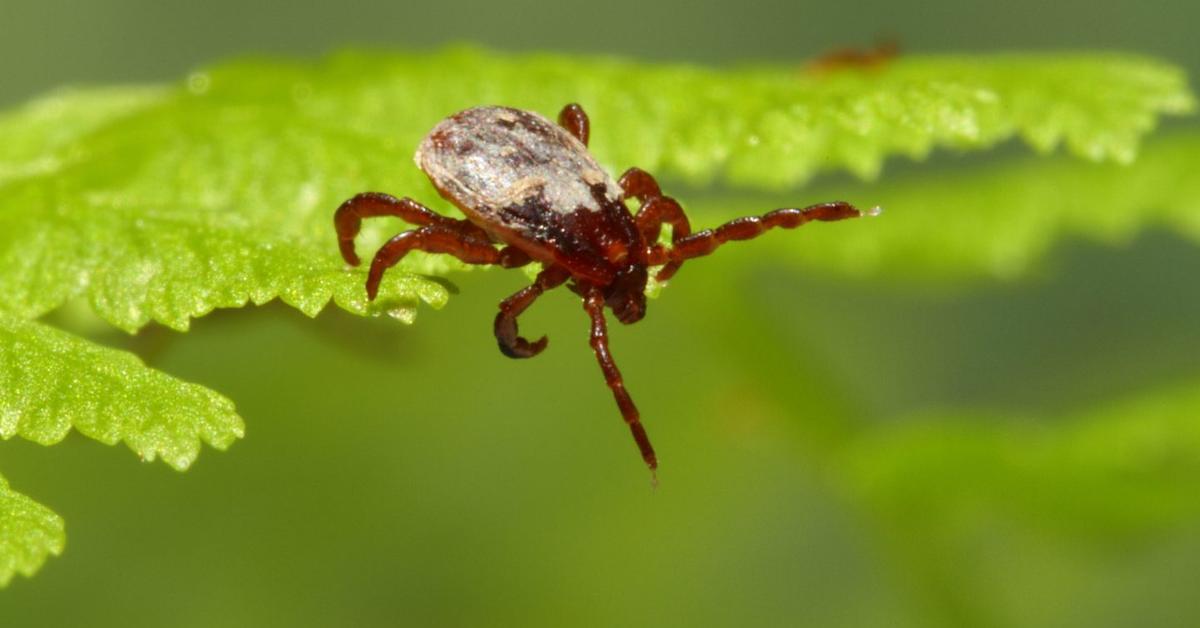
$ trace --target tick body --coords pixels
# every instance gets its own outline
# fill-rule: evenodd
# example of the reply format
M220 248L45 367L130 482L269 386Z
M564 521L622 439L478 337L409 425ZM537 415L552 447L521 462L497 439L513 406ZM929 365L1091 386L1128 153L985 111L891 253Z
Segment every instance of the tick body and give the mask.
M653 175L632 167L617 181L604 171L587 150L590 122L581 107L572 103L563 109L556 124L533 112L498 106L475 107L443 119L421 142L414 159L442 196L465 213L467 220L455 220L436 213L413 200L376 193L361 193L339 206L334 218L341 254L351 266L360 263L353 244L364 217L396 216L418 227L391 238L374 256L365 286L369 297L375 299L384 272L413 250L450 254L468 263L518 267L536 261L544 264L534 283L501 302L493 327L501 352L512 358L531 358L547 348L547 338L529 341L518 334L517 318L544 292L564 284L580 296L591 323L589 341L606 381L649 469L657 469L657 458L641 422L640 415L609 352L605 308L625 325L641 320L646 310L645 291L649 267L659 267L656 278L669 280L686 260L709 254L727 241L751 239L774 227L794 228L812 220L833 221L864 214L846 202L831 202L803 208L783 208L694 233L679 203L663 194ZM658 244L660 230L670 225L672 245ZM632 198L640 204L636 214L631 214L625 203Z
M874 46L865 49L845 48L832 51L822 55L809 62L807 66L808 71L817 74L824 74L842 70L855 69L866 70L877 69L893 61L900 53L900 47L897 41L890 39L881 39Z

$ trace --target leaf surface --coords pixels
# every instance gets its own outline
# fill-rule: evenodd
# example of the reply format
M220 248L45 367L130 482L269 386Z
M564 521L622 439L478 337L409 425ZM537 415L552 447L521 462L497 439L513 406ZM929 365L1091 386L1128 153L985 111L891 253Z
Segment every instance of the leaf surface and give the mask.
M29 577L39 570L49 555L60 555L65 546L65 533L63 519L44 506L13 490L4 478L0 475L0 588L6 587L17 573Z
M965 279L984 276L1013 280L1032 269L1060 240L1077 236L1114 244L1126 243L1148 228L1164 228L1200 243L1200 177L1200 130L1186 129L1149 139L1137 161L1130 165L1088 163L1062 157L1009 159L972 168L945 168L899 176L880 183L825 185L798 193L724 195L702 199L687 206L694 229L711 227L731 218L785 206L838 199L884 207L878 218L803 227L804 234L769 234L753 242L754 255L836 272L920 280ZM684 281L690 270L687 265L678 276ZM687 264L711 264L703 260Z
M1038 530L1094 537L1150 532L1193 519L1200 511L1195 495L1200 486L1200 394L1193 381L1146 392L1068 416L989 417L976 411L917 417L866 433L844 451L844 466L855 487L873 504L900 519L960 528L1004 517Z
M107 444L125 443L145 461L161 459L175 469L184 470L198 457L202 442L223 450L244 433L244 424L229 400L204 387L182 381L146 366L133 354L102 347L40 323L0 316L0 438L7 440L16 436L45 445L58 443L72 430Z

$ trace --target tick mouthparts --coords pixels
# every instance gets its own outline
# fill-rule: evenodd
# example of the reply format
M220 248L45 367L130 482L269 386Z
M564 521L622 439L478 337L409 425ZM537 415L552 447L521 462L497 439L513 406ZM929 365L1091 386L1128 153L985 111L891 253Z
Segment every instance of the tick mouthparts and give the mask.
M878 216L883 213L883 208L880 206L876 206L864 211L861 211L861 215L865 217L874 217Z

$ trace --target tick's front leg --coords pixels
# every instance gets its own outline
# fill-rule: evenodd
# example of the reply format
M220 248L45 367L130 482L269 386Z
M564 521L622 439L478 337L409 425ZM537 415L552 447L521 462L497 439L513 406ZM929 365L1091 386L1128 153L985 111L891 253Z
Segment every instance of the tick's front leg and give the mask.
M594 352L604 375L607 385L611 390L624 419L629 427L643 459L653 473L657 467L657 457L646 432L640 420L640 414L624 385L622 376L609 351L607 327L604 315L605 300L599 288L592 286L584 292L584 307L591 320L590 345Z
M663 224L669 224L672 228L672 241L677 242L691 233L690 223L682 208L674 198L663 195L655 178L644 170L634 167L626 171L618 181L626 198L637 198L641 205L635 217L635 221L644 240L652 248L656 246ZM677 272L683 261L669 261L658 273L656 277L661 282L669 279Z
M558 123L587 147L590 133L590 122L586 113L580 105L575 103L570 103L561 110L558 117Z
M835 221L867 215L879 214L878 208L865 212L848 203L839 201L810 206L802 209L792 208L777 209L761 216L752 216L735 219L714 229L706 229L676 241L667 255L674 263L710 254L723 244L730 241L753 239L773 228L793 229L811 221Z
M527 358L535 356L544 350L548 342L548 338L544 336L532 343L519 336L517 318L543 293L560 285L570 277L569 272L558 266L552 266L539 273L534 283L514 294L500 303L499 307L500 311L495 319L494 330L501 352L512 358Z

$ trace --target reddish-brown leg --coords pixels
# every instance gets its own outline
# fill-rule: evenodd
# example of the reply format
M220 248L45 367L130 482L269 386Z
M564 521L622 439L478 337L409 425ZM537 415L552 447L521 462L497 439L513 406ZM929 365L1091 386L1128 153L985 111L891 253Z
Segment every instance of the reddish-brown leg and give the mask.
M767 213L761 217L753 216L739 218L713 229L706 229L681 239L673 244L672 248L666 254L669 259L678 262L710 254L721 245L729 241L752 239L773 228L793 229L811 221L834 221L861 216L865 213L846 202L830 202L801 209L791 208L778 209ZM650 256L652 264L657 255L653 250Z
M500 303L494 326L494 330L501 352L512 358L527 358L535 356L544 350L548 343L548 338L544 336L532 343L519 335L517 319L532 303L546 291L557 287L570 278L569 272L558 266L551 266L539 273L534 283L519 291Z
M496 263L503 268L517 268L528 264L533 261L529 255L523 251L513 246L507 246L500 249L498 253L499 258Z
M377 251L370 268L366 285L368 296L372 301L376 298L381 280L385 271L393 266L411 250L450 254L467 263L474 264L501 264L504 260L502 256L503 251L497 249L489 242L466 237L461 232L436 225L432 225L400 233L387 242Z
M629 427L643 459L653 473L657 467L657 457L641 422L639 412L624 386L622 377L609 352L607 329L604 313L605 300L602 292L598 287L590 286L584 292L584 306L591 320L590 345L596 356L608 386L611 390L624 419Z
M672 241L677 242L691 233L690 223L682 208L674 198L662 195L660 187L652 175L645 171L635 167L628 170L623 174L619 182L626 196L639 199L641 206L635 217L635 221L647 245L653 246L657 243L663 224L669 224L672 228ZM656 277L661 281L665 281L675 274L683 261L670 261L659 272Z
M631 167L621 176L618 182L624 193L626 198L636 198L644 204L650 197L662 196L661 189L656 180L651 174L637 167Z
M334 220L339 242L339 248L344 259L350 265L356 266L361 262L354 249L354 240L361 228L362 218L384 216L395 216L407 222L421 227L436 226L459 232L477 239L486 241L490 238L483 230L468 221L453 219L439 214L409 198L398 199L388 194L372 192L359 194L343 203L335 213Z
M691 234L690 222L677 201L670 197L660 196L653 198L640 209L635 219L647 243L657 243L663 224L670 224L672 228L672 245L679 242ZM682 264L682 260L673 260L664 266L655 277L660 281L665 281L671 278L678 270Z
M581 106L575 103L569 103L560 112L558 119L558 123L586 146L588 145L590 133L590 123L587 115Z

